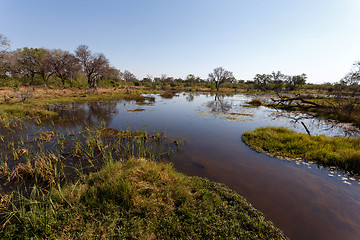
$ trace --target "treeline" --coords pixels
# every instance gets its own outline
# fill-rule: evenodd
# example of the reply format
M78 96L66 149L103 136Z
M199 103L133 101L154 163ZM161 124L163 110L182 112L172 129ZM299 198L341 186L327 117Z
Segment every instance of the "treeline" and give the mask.
M66 87L85 87L96 88L99 83L105 86L117 86L121 83L126 83L135 85L154 86L169 86L173 87L177 86L190 87L199 86L219 90L220 86L237 89L238 88L250 90L270 91L297 90L303 87L330 91L352 91L359 92L360 72L360 62L355 62L351 71L342 79L336 83L314 84L306 84L307 77L305 73L298 75L288 75L284 74L279 71L268 74L256 74L252 80L239 80L234 77L232 73L222 68L217 68L209 75L207 79L203 79L192 74L187 75L184 79L171 77L164 74L158 77L147 76L142 79L138 79L134 74L127 70L122 72L118 69L110 65L109 61L103 53L92 53L88 46L84 45L78 46L73 53L60 49L30 48L26 47L11 51L9 42L5 36L0 33L0 85L15 87L23 85L58 85Z

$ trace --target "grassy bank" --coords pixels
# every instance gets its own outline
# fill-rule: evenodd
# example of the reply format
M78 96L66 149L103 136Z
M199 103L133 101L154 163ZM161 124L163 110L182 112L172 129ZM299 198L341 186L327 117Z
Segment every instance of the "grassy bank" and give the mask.
M63 134L51 131L41 132L32 137L23 137L21 141L13 142L5 136L1 139L0 190L0 239L160 239L284 239L283 233L267 220L243 198L222 184L214 183L198 177L189 177L175 171L170 163L165 163L171 154L182 146L181 141L168 139L164 133L149 134L145 131L126 131L102 127L88 127L78 133Z
M48 193L45 201L23 202L28 206L28 211L21 213L12 223L7 225L0 234L2 238L20 238L73 239L93 239L97 238L108 239L250 239L284 239L282 232L265 219L263 215L255 209L243 198L223 185L196 177L188 177L175 171L170 164L157 163L143 159L131 159L124 162L118 162L107 165L101 171L91 174L81 181L65 185L60 190L54 189Z
M298 133L285 128L269 127L264 127L243 133L242 140L253 149L259 152L264 152L270 155L292 158L300 158L317 162L319 164L325 166L335 166L343 170L357 174L360 174L360 139L356 138L336 137L328 137L323 135L315 136L310 136L306 134Z
M103 88L95 90L77 89L62 89L58 88L48 89L41 87L22 87L19 89L15 90L8 88L2 88L0 91L0 95L6 96L0 100L0 119L23 118L31 118L38 117L43 118L55 116L58 114L51 110L46 108L47 105L52 104L92 101L104 101L119 98L141 102L149 99L145 97L141 96L141 94L149 92L142 88Z

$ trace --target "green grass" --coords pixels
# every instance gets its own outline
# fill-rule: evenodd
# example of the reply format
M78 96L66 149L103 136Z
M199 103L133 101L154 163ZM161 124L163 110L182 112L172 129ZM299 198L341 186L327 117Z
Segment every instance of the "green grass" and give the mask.
M25 137L20 142L13 142L6 136L1 137L0 192L0 239L285 239L283 233L242 197L222 184L216 183L197 177L190 177L175 171L171 164L165 162L172 152L182 147L178 140L172 141L162 133L149 134L145 131L120 130L102 127L87 127L83 131L66 135L52 131L40 132L31 138Z
M270 222L265 220L264 216L254 208L243 198L222 184L215 183L198 177L189 177L175 171L169 163L158 163L142 159L129 159L128 161L112 163L104 167L101 171L91 174L81 181L68 184L60 189L54 189L41 201L25 202L29 211L19 214L18 218L4 228L0 234L0 238L17 238L28 239L32 238L51 239L93 239L97 238L108 239L285 239L283 233Z
M328 137L323 135L315 136L310 136L306 134L298 133L282 127L264 127L243 133L242 140L253 149L259 152L264 152L274 156L278 156L292 158L301 158L307 160L314 161L323 166L335 166L343 170L356 174L360 174L360 138L334 137Z

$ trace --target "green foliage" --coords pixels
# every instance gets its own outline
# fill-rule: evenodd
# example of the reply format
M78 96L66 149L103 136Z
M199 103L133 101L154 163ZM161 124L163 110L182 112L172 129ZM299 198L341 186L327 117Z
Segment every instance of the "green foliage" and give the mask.
M268 127L264 127L243 133L242 140L253 149L259 152L265 152L274 156L280 156L294 158L303 158L301 159L316 161L318 164L326 166L335 166L343 170L357 174L360 174L360 138L332 137L328 137L323 135L315 136L310 136L306 134L298 133L285 128Z

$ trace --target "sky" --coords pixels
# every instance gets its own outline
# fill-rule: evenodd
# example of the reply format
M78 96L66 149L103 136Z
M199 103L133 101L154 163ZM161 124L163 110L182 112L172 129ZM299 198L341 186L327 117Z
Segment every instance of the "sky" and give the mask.
M237 79L250 80L258 73L269 73L276 71L291 75L306 73L308 77L307 82L317 83L337 82L349 72L353 63L360 60L360 0L140 0L60 0L0 0L0 32L10 40L12 50L24 47L42 47L50 49L58 48L72 52L81 44L87 44L93 53L102 52L110 61L111 65L123 71L128 69L141 79L149 75L155 77L164 74L169 76L185 78L189 73L204 78L217 67L222 67L232 72Z

